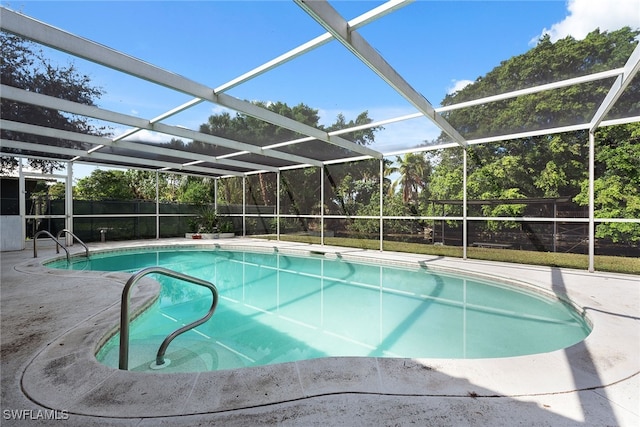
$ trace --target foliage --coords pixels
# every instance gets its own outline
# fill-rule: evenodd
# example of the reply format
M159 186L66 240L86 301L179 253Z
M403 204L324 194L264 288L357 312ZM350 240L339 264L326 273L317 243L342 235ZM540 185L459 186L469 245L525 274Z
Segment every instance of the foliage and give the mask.
M133 194L133 199L146 200L155 200L156 196L156 172L129 169L125 171L124 177L125 183L130 189ZM161 179L159 183L160 190L159 192L160 200L164 200L162 197L164 187L166 187Z
M232 221L228 219L221 219L219 225L219 231L222 233L232 233L236 230L234 230L234 225Z
M595 216L599 218L640 218L640 122L623 126L600 128L596 134L596 178L594 183L595 201ZM611 238L613 242L627 242L636 243L640 242L640 224L634 223L601 223L596 226L596 238ZM588 179L584 179L581 183L581 191L574 199L582 205L588 205Z
M241 204L243 200L242 191L242 178L236 177L230 177L230 178L219 179L218 194L218 202L222 204Z
M125 172L120 170L106 170L96 169L87 177L79 179L74 190L74 197L80 200L130 200L134 199L135 193L128 183Z
M200 210L197 216L189 220L189 225L192 231L199 233L213 233L217 231L219 222L217 214L213 206L203 206Z
M290 170L281 172L281 212L298 215L318 214L320 207L318 202L320 201L320 176L319 169L315 167Z
M429 185L432 200L463 200L463 176L462 149L458 148L445 149L434 153L430 153L430 161L434 166ZM449 204L445 205L443 211L441 206L437 206L432 204L424 204L421 208L421 213L429 215L439 215L448 216L461 214L461 210L454 205Z
M588 155L588 131L582 130L560 134L538 136L470 146L467 150L468 176L468 199L508 199L570 196L583 205L587 205ZM548 37L541 38L537 46L524 54L506 60L493 70L458 92L446 96L441 104L449 105L532 86L593 73L622 66L637 44L640 31L624 28L611 32L594 31L581 41L568 37L552 44ZM589 123L597 107L614 83L609 79L514 98L444 113L444 117L468 139L542 129L579 123ZM637 123L599 129L596 140L596 154L598 166L596 209L598 217L639 218ZM448 149L433 153L430 158L434 168L430 183L432 199L462 199L463 149ZM599 238L611 238L614 242L637 241L640 237L637 223L599 224L597 233ZM640 82L632 82L611 113L615 116L628 116L640 111ZM511 204L484 206L482 214L488 216L521 216L525 205ZM446 215L454 214L457 207L448 205ZM422 211L432 215L429 206L425 205ZM443 136L429 144L445 141Z
M273 173L258 173L246 177L246 190L247 205L266 206L275 206L276 202L277 174Z
M589 74L622 67L635 47L639 31L625 27L616 31L608 32L593 31L583 40L577 40L570 36L552 43L548 35L543 36L535 47L522 55L515 56L506 60L483 77L478 77L474 83L457 92L446 96L441 104L448 105ZM532 124L553 123L557 125L568 124L587 111L583 108L589 103L597 103L607 92L612 82L608 81L605 85L596 83L554 91L547 91L529 96L523 96L484 106L487 108L470 108L467 112L456 111L447 116L452 122L475 115L474 119L459 127L466 137L486 136L493 131L510 128L509 134L517 129L530 129ZM592 118L588 115L582 119Z
M324 166L325 192L325 211L341 215L355 215L365 205L372 203L379 207L379 163L376 159L357 162Z
M383 205L383 216L410 216L412 213L409 206L404 202L401 194L397 193L385 197ZM366 234L379 233L379 220L359 219L355 218L346 226L349 231ZM401 221L386 221L384 228L385 233L411 233L413 229L411 222ZM370 216L375 217L379 215L379 195L373 195L370 203L366 205L361 206L357 213L358 216Z
M52 64L34 44L20 37L0 31L0 78L3 84L26 90L88 105L95 105L95 101L103 94L102 90L91 85L89 77L80 73L73 64L63 67ZM107 129L93 125L89 119L47 108L16 102L2 97L0 106L2 119L22 122L27 121L32 124L76 132L103 136L107 134ZM91 147L87 144L59 140L52 138L7 131L3 129L1 132L2 138L40 144L53 144L64 147L87 150ZM32 158L27 161L32 168L47 173L62 168L59 162ZM15 170L18 165L16 157L1 156L1 171L5 174ZM22 154L21 150L4 149L4 153Z
M57 182L49 186L48 190L48 194L51 199L64 199L66 194L65 195L66 188L65 184L61 182Z
M74 189L74 196L80 200L156 200L156 172L129 169L125 171L96 169L89 175L78 180ZM209 178L203 178L172 174L158 174L158 191L159 201L198 204L213 203L213 180Z
M407 153L402 157L396 156L398 166L390 168L390 173L397 172L400 174L399 178L393 182L389 190L390 194L395 193L398 187L402 190L402 199L404 203L417 203L419 194L422 192L427 199L429 194L428 187L429 177L432 171L431 166L422 152L416 153Z
M180 176L179 185L177 189L177 193L172 201L175 201L181 203L191 203L195 204L212 203L214 199L214 183L213 179L206 177Z
M359 162L348 165L326 166L323 171L328 184L325 189L326 210L336 209L343 213L353 211L354 204L368 201L375 182L379 179L369 172L369 162ZM224 113L209 117L208 121L200 126L201 132L242 142L248 142L266 145L293 140L302 136L295 132L240 113L234 115ZM284 213L300 214L320 213L320 174L317 168L292 169L281 174L281 199ZM329 132L373 122L366 111L359 114L355 120L348 120L340 113L333 124L325 127L319 124L320 117L318 111L302 103L292 107L283 102L254 102L258 106L313 127ZM275 206L277 202L277 181L262 173L248 180L248 195L252 204L266 206ZM233 204L242 203L242 183L240 178L227 178L220 181L219 202ZM375 139L375 133L379 128L375 127L341 135L341 137L360 145L370 145ZM294 144L286 148L287 152L303 156L316 147L313 142ZM346 152L343 148L322 144L323 154L340 159ZM218 148L212 145L194 141L191 146L200 152L214 154Z

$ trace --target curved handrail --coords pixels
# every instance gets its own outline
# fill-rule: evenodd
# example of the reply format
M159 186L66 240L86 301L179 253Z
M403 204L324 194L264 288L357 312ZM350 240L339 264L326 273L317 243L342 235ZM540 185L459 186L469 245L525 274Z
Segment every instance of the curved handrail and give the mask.
M64 233L69 234L79 243L85 248L86 257L88 258L89 256L89 250L86 244L77 236L74 233L67 229L64 229L57 233L57 239L59 240L62 234Z
M124 370L128 370L129 332L129 297L130 289L143 277L148 274L157 273L190 282L208 288L212 293L213 298L211 307L205 316L193 322L178 329L165 338L158 351L156 358L156 365L159 366L165 364L164 355L166 350L171 341L179 335L207 321L213 314L217 305L218 299L218 294L216 286L209 282L168 269L161 267L149 267L136 272L127 282L123 290L121 305L120 336L119 363L119 369Z
M59 253L59 247L61 247L65 250L68 263L70 260L70 255L68 249L57 239L49 232L45 230L42 230L37 232L34 236L33 240L34 240L33 246L34 252L34 258L38 257L37 256L37 239L39 235L44 234L48 236L53 240L55 241L56 245L56 252Z

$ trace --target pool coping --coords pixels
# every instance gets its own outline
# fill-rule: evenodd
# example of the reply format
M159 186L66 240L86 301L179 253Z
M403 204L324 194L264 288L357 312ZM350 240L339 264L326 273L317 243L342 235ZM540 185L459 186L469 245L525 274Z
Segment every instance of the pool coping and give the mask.
M585 341L565 349L537 355L490 359L414 359L349 357L328 358L222 371L154 374L118 370L103 365L94 358L96 347L119 322L119 303L103 307L94 315L52 340L27 363L21 379L23 391L33 401L47 408L65 410L70 413L101 417L148 418L214 413L261 406L338 393L376 394L406 396L512 397L564 393L607 386L631 377L640 371L638 349L640 292L636 276L589 273L583 271L389 252L370 251L357 249L248 239L231 239L227 241L175 241L170 245L209 246L267 251L276 248L281 252L320 251L345 258L359 258L387 265L402 264L484 276L491 275L506 281L514 280L567 298L586 312L594 330ZM110 280L124 285L130 274L83 272L47 269L40 261L33 260L17 266L22 272ZM138 285L132 296L132 306L139 310L158 293L152 280ZM163 247L167 243L143 241L127 247ZM605 288L601 282L612 276L616 277L615 283Z

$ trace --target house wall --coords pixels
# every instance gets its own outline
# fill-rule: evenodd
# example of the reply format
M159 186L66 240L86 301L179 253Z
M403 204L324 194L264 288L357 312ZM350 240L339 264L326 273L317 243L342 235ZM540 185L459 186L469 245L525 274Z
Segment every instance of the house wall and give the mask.
M25 249L25 242L22 236L21 216L17 215L2 215L0 218L0 251L8 251L21 250Z

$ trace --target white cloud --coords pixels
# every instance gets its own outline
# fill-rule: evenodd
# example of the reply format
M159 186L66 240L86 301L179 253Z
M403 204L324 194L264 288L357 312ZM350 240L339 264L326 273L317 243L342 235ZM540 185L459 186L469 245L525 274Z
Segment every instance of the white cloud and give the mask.
M232 116L234 116L236 112L233 110L223 106L216 104L215 104L210 107L210 115L220 115L224 113L228 113Z
M467 86L474 83L473 81L469 80L452 80L452 86L450 86L447 90L447 94L451 95L463 89Z
M569 35L578 40L584 39L587 34L598 28L602 31L616 30L628 25L634 29L640 28L640 2L636 0L569 0L567 4L568 14L565 19L552 25L550 29L544 28L540 35L530 42L535 45L539 38L549 33L552 43Z
M125 138L126 141L138 142L159 143L166 143L171 140L172 136L146 130L141 130L130 136Z

